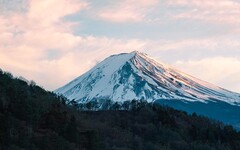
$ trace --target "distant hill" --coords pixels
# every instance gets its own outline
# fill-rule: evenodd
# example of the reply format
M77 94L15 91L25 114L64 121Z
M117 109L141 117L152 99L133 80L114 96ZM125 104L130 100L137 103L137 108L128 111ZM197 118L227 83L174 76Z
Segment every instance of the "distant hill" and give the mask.
M69 102L66 98L58 96L51 92L46 91L34 83L21 78L15 78L9 73L0 70L0 150L80 150L138 150L240 150L240 133L234 130L232 126L226 126L219 122L195 114L189 115L185 112L175 110L169 107L150 104L145 101L126 101L122 107L115 103L111 104L110 109L106 111L85 111L74 105L74 102ZM94 107L90 102L86 108ZM123 106L126 110L120 110Z

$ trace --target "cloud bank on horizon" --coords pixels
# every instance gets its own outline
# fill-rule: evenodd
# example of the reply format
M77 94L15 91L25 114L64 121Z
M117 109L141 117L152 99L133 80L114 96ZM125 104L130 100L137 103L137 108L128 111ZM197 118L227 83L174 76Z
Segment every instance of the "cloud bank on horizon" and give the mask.
M59 87L88 70L108 55L136 50L142 51L187 73L227 89L240 92L240 17L240 2L236 0L152 0L131 0L115 1L107 0L103 1L93 0L24 0L0 0L0 68L33 80L48 90L53 90Z

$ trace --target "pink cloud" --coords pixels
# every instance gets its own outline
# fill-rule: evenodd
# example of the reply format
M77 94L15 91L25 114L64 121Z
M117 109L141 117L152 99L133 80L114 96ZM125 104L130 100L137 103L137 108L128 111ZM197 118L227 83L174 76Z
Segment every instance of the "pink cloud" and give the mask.
M74 0L68 1L70 0L40 0L42 1L36 0L32 0L29 5L30 5L29 11L27 17L32 21L36 21L35 23L39 22L38 23L38 26L47 27L50 25L50 26L54 24L60 24L62 23L61 18L68 15L73 14L87 7L87 3L82 1Z
M240 78L234 78L234 76L236 76L240 74L240 59L236 58L224 57L215 57L211 58L207 58L199 60L185 61L178 61L173 65L188 73L190 73L195 76L206 81L210 81L215 84L233 91L238 92L240 91L240 87L239 82L240 84Z
M70 48L74 47L79 40L71 33L71 22L64 22L62 19L64 16L75 13L86 7L87 7L87 3L79 1L74 0L70 1L64 0L43 0L39 1L37 0L29 1L29 9L27 13L17 13L5 16L0 16L0 29L2 33L6 36L0 41L6 42L10 45L26 45L36 47L40 49L44 49L48 48L57 49L55 48L61 49L61 47Z
M46 58L47 60L49 50L53 49L57 49L59 51L63 51L70 50L76 46L79 42L81 38L74 36L71 31L71 22L64 22L62 18L70 14L76 13L87 7L87 3L82 1L72 0L71 1L65 0L43 0L39 1L37 0L33 0L28 2L30 4L24 4L29 6L27 12L12 12L8 14L0 14L0 42L0 60L1 68L11 71L19 75L25 76L30 79L40 80L40 84L47 86L47 82L41 82L41 78L38 74L42 73L45 68L49 66L43 66L42 63ZM52 74L50 74L48 79L52 78ZM47 72L49 70L44 70Z
M178 14L172 15L174 18L183 19L197 20L214 23L226 24L239 25L240 21L239 17L240 15L240 3L232 0L204 0L200 1L184 0L172 0L168 2L168 5L178 7L185 7L188 9Z
M115 5L106 6L104 9L102 9L97 12L97 17L99 17L101 19L112 22L116 22L120 23L125 22L139 22L144 21L145 17L149 12L149 9L153 6L159 2L156 0L126 0L124 1L119 1L115 3Z
M116 10L118 11L113 12L113 10L105 10L105 11L100 13L99 16L101 18L108 21L115 22L140 22L142 19L143 21L144 15L138 12L137 12L134 10L127 8L123 8L120 10Z

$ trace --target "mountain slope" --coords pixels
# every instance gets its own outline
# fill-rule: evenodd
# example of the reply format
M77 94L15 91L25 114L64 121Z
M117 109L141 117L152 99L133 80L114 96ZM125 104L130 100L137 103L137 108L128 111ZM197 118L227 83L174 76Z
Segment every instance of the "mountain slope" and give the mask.
M221 101L236 105L240 105L240 94L232 92L203 81L186 74L163 63L157 61L145 54L135 51L130 53L124 53L116 55L113 55L107 58L87 72L64 86L56 90L55 92L63 95L72 100L73 99L79 102L87 102L96 99L110 99L114 101L120 102L134 99L139 100L144 99L150 102L161 99L174 99L188 101L199 101L205 103L209 101Z

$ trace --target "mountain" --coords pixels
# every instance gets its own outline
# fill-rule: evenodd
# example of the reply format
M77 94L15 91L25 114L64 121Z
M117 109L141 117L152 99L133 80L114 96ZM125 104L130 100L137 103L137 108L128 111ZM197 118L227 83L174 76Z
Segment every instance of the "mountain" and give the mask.
M240 94L229 91L191 76L163 63L156 60L143 53L136 51L129 53L124 53L110 56L101 62L84 74L62 87L56 90L55 92L63 95L69 99L82 103L88 102L92 100L109 99L118 102L122 102L128 100L146 100L149 102L153 102L157 100L167 100L171 99L192 102L204 102L202 103L221 101L233 105L240 105Z
M236 129L240 130L240 94L232 92L201 80L180 71L168 65L158 61L150 57L146 54L136 51L129 53L124 53L110 56L101 62L84 74L62 87L56 90L55 92L63 95L69 99L82 105L90 102L95 106L91 109L109 109L109 104L106 104L106 100L110 100L121 104L129 100L144 100L162 105L167 105L176 109L185 111L191 114L195 112L201 115L207 116L214 119L219 120L227 124L233 125Z

